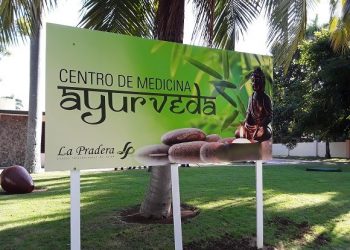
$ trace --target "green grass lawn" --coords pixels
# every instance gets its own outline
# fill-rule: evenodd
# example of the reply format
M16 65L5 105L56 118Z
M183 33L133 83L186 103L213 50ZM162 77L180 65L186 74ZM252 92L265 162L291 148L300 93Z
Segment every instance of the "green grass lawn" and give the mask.
M350 164L341 164L342 172L308 172L304 169L309 165L295 166L264 166L264 242L280 249L350 249ZM82 171L81 182L81 236L83 249L173 249L173 225L166 225L127 224L120 221L119 214L121 210L137 205L142 201L149 179L149 173L145 170L135 170L131 171L116 171L95 173ZM200 214L183 225L183 236L184 244L199 245L204 246L223 237L235 239L255 236L255 173L253 165L240 167L220 167L180 168L180 181L181 201L199 208ZM70 249L70 233L69 210L70 206L69 185L69 172L57 172L33 175L35 184L43 190L24 195L0 195L0 249Z

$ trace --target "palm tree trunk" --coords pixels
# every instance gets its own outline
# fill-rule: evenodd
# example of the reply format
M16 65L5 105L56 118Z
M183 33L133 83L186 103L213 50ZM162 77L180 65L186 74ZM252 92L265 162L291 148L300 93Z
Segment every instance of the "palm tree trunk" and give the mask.
M29 105L28 119L27 130L27 142L26 146L25 167L30 173L38 173L41 169L41 139L42 117L42 113L39 106L40 104L40 97L39 93L40 89L39 82L39 59L40 37L40 25L36 25L39 26L33 32L30 39L30 82Z
M171 210L171 166L152 166L151 174L150 185L140 208L140 214L147 218L151 217L156 218L165 218L170 216ZM158 10L156 16L156 38L163 40L183 43L184 16L185 8L185 4L184 0L175 0L171 1L163 0L159 0Z
M142 204L141 203L140 214L147 218L155 218L159 219L168 217L171 211L171 203L172 199L171 192L171 166L152 166L151 177L149 187L147 194Z
M179 43L183 43L184 18L185 4L184 0L174 0L170 1L164 0L159 0L159 6L156 15L156 33L157 39L175 42Z
M326 151L325 158L330 159L331 158L330 149L330 144L328 140L326 142Z

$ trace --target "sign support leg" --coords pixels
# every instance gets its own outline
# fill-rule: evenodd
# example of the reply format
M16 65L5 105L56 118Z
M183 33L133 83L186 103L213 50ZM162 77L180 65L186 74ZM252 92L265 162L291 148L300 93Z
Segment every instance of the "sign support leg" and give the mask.
M257 248L262 250L263 246L263 187L262 162L263 161L260 160L256 161L256 217L257 233L256 231L257 237Z
M179 185L179 178L178 169L179 165L177 164L172 164L171 167L172 192L173 215L174 233L175 246L175 250L183 250L182 239L181 216L180 198Z
M70 219L70 224L71 250L80 250L81 248L80 233L80 171L75 169L70 171L70 196L71 200Z

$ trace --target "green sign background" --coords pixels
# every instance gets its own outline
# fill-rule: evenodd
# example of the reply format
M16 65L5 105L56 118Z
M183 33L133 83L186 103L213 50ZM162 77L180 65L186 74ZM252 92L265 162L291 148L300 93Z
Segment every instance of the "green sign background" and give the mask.
M163 134L174 129L195 127L201 129L207 134L219 134L222 138L233 137L237 126L244 120L249 97L253 92L249 76L256 66L261 67L266 77L265 93L271 96L272 67L272 57L212 49L133 37L51 24L47 24L46 67L46 170L55 170L99 168L144 165L133 158L134 150L149 145L161 143L160 139ZM175 90L171 83L167 89L151 82L169 82L178 81L183 83L183 90ZM171 111L172 101L179 99L178 95L182 95L181 102L175 102L179 107L173 107L175 112L185 109L180 115ZM215 105L215 116L211 104L205 108L204 98L198 98L199 95L213 101ZM109 100L115 109L124 108L127 112L112 111L109 106ZM132 97L143 97L146 103L141 104L142 99L137 99L132 109ZM186 104L192 100L189 111L198 111L193 114L186 109ZM121 159L128 147L132 147L126 157ZM198 99L201 104L199 111L195 110ZM146 89L145 80L149 83ZM200 88L196 90L195 84ZM102 115L105 109L105 117Z

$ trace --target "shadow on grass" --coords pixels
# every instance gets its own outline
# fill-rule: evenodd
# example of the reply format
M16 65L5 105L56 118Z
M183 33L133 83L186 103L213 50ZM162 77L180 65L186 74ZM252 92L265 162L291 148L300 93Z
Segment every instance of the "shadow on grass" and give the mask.
M337 220L349 212L350 202L350 173L309 173L298 167L265 167L264 172L265 202L265 240L269 245L287 244L298 244L304 247L316 248L324 245L344 249L350 242L348 235L343 235L336 232ZM119 214L122 209L138 204L142 201L149 179L149 173L143 170L135 171L94 173L83 173L81 179L81 197L82 245L83 249L173 249L173 225L124 224L119 218ZM219 168L198 168L180 169L181 201L200 208L201 212L197 217L183 225L184 244L202 240L208 241L228 235L238 238L255 235L255 173L253 167L221 167ZM69 249L69 203L58 209L43 215L46 220L35 214L35 208L25 212L34 214L26 218L23 225L11 227L11 223L18 224L22 219L4 220L0 225L0 235L5 249L38 249ZM61 203L61 197L65 197L65 204L69 198L69 177L54 177L52 178L41 178L38 183L49 188L49 191L21 197L0 197L0 206L6 205L11 202L20 203L29 199L36 204ZM297 201L300 195L319 195L326 198L315 203L311 202L289 206L283 207L283 202L274 201L275 197L287 194L292 202L294 195ZM304 236L312 234L308 229L300 235L300 229L296 226L306 222L309 228L323 226L324 235L312 235L314 239L306 241ZM276 218L287 218L294 223L287 230L279 228L279 223L270 223ZM27 225L32 219L35 223ZM329 236L330 240L323 239Z
M154 242L151 238L159 238L159 245L161 249L165 249L172 244L172 240L163 240L169 238L172 234L172 225L165 225L158 226L150 225L126 224L121 221L119 217L119 212L124 208L140 203L143 197L144 188L148 182L148 174L144 172L123 173L109 172L108 173L90 174L83 174L81 177L81 201L82 243L83 249L104 249L108 248L117 249L140 249L141 245L144 249L151 249ZM69 249L69 204L65 204L58 214L52 212L41 216L35 214L35 207L25 212L27 216L24 220L22 216L20 219L5 218L0 224L0 237L2 241L0 249ZM50 187L51 192L24 196L13 195L11 199L1 199L5 206L11 203L22 203L30 200L37 205L44 201L43 205L50 203L57 203L58 207L62 205L61 197L65 197L64 204L69 200L68 183L64 185L59 182L67 180L64 178L54 178L58 182L53 184L54 188ZM42 181L39 185L46 185L46 181ZM57 218L64 215L67 218ZM51 182L50 177L45 180ZM154 235L150 238L146 235ZM142 243L141 237L145 243ZM33 215L29 214L33 211Z
M264 174L265 190L267 190L265 197L266 203L268 203L265 207L265 213L267 218L281 217L286 217L300 223L304 221L308 222L310 226L317 230L305 239L299 239L303 246L318 249L323 246L332 248L346 249L350 244L350 231L346 224L348 223L339 224L344 216L348 215L349 211L350 203L350 172L336 173L321 173L304 171L304 167L297 167L295 168L289 168L279 172L274 168L266 168ZM277 199L275 204L271 203L269 205L269 200L273 200L279 194L289 197L290 202L285 204L286 206L279 204ZM323 235L330 235L329 241ZM285 234L281 239L286 238L289 234ZM350 219L348 216L347 221Z
M286 242L295 241L304 247L318 248L324 245L344 249L350 244L350 230L343 225L347 233L339 234L335 229L338 219L349 213L350 201L350 173L312 173L304 171L305 167L265 167L264 172L265 204L265 228L265 241L275 246L280 242ZM224 175L217 179L206 182L206 178L203 174L203 180L197 184L196 194L201 194L195 198L188 197L190 204L206 208L201 212L201 216L208 215L221 221L221 227L216 226L212 227L223 235L227 233L235 234L239 237L255 234L255 189L254 168L236 169L235 173ZM290 231L277 230L278 225L268 224L266 222L275 218L287 218L300 225L306 222L309 228L322 227L326 235L330 235L330 240L322 240L322 234L314 234L307 230L300 234L300 228L292 225ZM280 206L279 202L273 203L268 201L279 195L285 195L284 199L288 201L285 206ZM320 201L313 201L313 196L320 196ZM200 232L192 238L200 240ZM207 206L208 202L216 202L214 206ZM220 187L215 196L214 186ZM206 173L215 175L215 169ZM206 189L204 185L208 185L212 189ZM306 199L306 202L302 200L298 201L298 198ZM242 202L235 203L235 199ZM181 179L186 182L185 176ZM241 173L242 169L247 173ZM210 229L204 229L203 232ZM294 202L297 204L289 204Z

